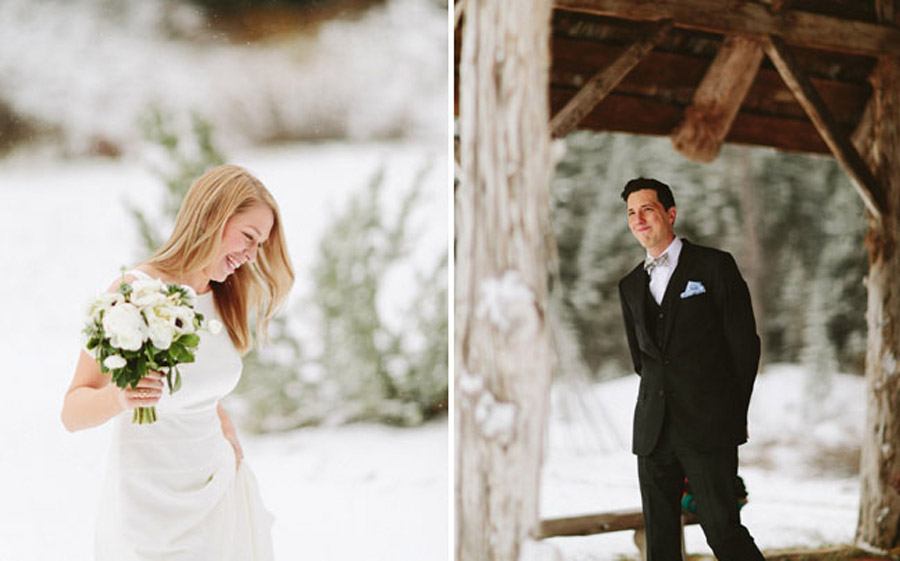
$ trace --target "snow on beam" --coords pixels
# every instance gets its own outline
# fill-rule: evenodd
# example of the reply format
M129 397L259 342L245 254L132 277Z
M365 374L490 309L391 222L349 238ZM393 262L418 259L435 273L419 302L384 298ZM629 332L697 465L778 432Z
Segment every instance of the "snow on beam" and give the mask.
M749 1L727 2L719 0L660 0L653 2L636 2L632 0L555 0L554 7L558 9L624 19L651 21L673 18L675 27L724 34L742 34L780 37L793 46L872 56L887 54L900 55L900 29L891 26L843 19L836 17L794 10L785 10L774 14L763 4Z
M672 145L687 158L697 162L706 163L715 159L740 107L756 76L763 54L760 42L755 39L734 35L726 38L696 91L691 106L686 108L683 121L672 134Z
M583 118L591 112L624 78L668 33L672 26L672 22L667 20L656 23L646 36L633 43L606 68L596 73L552 119L550 126L552 135L557 138L564 136L573 130Z
M767 54L783 79L809 117L835 157L843 166L852 179L867 208L877 220L881 220L882 214L887 207L885 191L846 134L841 131L835 120L808 78L803 72L782 40L772 36L766 43L765 49Z

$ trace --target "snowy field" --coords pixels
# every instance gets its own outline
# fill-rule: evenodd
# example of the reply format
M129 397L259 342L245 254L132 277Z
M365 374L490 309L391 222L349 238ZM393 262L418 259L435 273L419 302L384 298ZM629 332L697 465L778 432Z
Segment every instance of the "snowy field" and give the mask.
M82 319L88 299L111 283L122 265L132 265L141 258L135 228L122 203L126 199L152 209L162 192L157 179L137 162L104 160L50 161L20 157L0 162L0 249L4 258L0 290L6 297L0 331L0 351L7 366L0 398L0 561L90 561L97 496L105 466L110 427L68 434L58 416L78 353ZM443 421L407 430L365 425L313 429L260 437L242 436L247 459L257 475L265 503L275 515L274 539L277 560L354 560L417 561L447 558L449 517L448 424ZM299 276L291 304L298 307L309 287L306 270L314 257L319 234L350 193L361 189L380 165L386 168L386 196L408 189L413 176L427 161L434 165L426 181L426 204L414 219L419 236L412 268L430 269L447 242L446 149L431 150L419 144L298 144L239 153L231 160L254 171L271 190L282 208L290 252ZM413 271L398 271L380 306L388 313L405 308L403 284Z
M791 547L851 543L856 525L859 491L853 464L861 438L865 414L864 381L861 377L834 375L828 396L812 409L804 398L808 382L805 370L795 365L772 365L758 377L751 403L749 424L750 442L740 448L740 474L748 485L749 503L742 511L742 520L762 550ZM635 457L630 453L631 421L639 380L635 375L584 388L558 385L554 390L548 456L544 467L541 511L544 518L640 508L640 498ZM555 538L549 541L558 547L566 561L604 561L638 557L631 531L594 536ZM710 553L699 525L686 528L687 553Z

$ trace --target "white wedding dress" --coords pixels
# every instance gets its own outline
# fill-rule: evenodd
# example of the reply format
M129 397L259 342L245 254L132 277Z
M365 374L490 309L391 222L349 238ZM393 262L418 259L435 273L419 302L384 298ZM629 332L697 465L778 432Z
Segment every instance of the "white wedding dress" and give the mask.
M179 391L170 395L166 389L156 407L158 421L148 425L132 424L132 410L115 417L108 471L98 516L95 549L95 561L271 561L273 557L271 539L272 517L263 505L254 476L245 461L237 471L234 451L223 435L216 408L218 401L232 391L240 378L242 361L224 328L219 334L202 333L195 362L180 366L183 383ZM196 309L208 319L218 318L211 291L198 296ZM131 275L149 279L142 271L134 270Z

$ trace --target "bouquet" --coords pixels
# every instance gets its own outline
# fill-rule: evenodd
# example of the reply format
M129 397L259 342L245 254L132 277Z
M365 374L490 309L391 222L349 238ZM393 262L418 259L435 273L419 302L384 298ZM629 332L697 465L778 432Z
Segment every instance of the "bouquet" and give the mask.
M116 292L102 294L91 303L84 332L87 337L87 348L99 363L102 372L110 374L112 380L119 388L134 387L150 370L164 371L170 395L179 390L182 383L178 365L193 362L200 339L199 332L206 331L215 334L221 330L222 324L215 320L207 322L202 314L195 310L196 294L191 287L175 284L167 284L155 279L138 279L129 284L123 279ZM155 407L134 408L132 423L147 424L157 421Z

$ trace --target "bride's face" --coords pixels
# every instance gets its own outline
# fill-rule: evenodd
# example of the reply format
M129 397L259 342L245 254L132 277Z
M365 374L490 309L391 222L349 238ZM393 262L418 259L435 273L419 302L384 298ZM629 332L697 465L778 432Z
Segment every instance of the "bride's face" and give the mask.
M210 279L218 282L222 282L237 269L245 263L254 261L261 245L267 241L274 222L274 217L270 208L263 204L259 204L232 216L227 222L224 229L221 246L215 260L204 270Z

